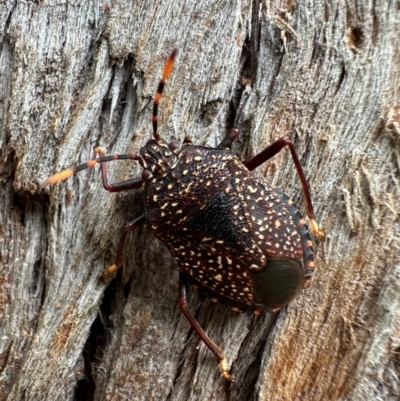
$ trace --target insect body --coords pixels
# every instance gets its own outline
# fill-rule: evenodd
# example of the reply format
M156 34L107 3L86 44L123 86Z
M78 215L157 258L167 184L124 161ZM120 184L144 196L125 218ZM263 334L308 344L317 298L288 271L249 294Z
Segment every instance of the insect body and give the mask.
M153 138L140 150L139 154L102 156L75 168L56 174L43 182L42 186L54 183L88 167L101 163L103 185L106 190L113 192L123 191L144 186L145 196L145 214L126 224L122 233L115 263L103 273L102 278L107 280L121 265L126 234L144 224L165 244L178 263L180 275L178 300L180 308L202 340L217 357L225 379L231 380L224 354L216 344L207 336L186 307L186 288L189 283L214 301L228 305L236 311L251 311L259 315L263 310L276 311L294 299L308 282L314 267L312 241L306 224L293 202L281 192L272 188L268 183L259 181L250 172L285 147L289 147L302 184L307 211L314 234L324 236L314 219L312 204L306 179L292 143L287 138L281 138L246 163L242 163L229 149L240 133L234 129L228 134L217 148L194 146L187 140L182 144L172 142L168 144L161 139L157 129L157 111L165 82L171 70L176 53L174 50L167 62L155 97L153 113ZM143 167L142 177L110 185L107 179L106 161L128 159L137 160Z
M152 178L145 187L145 213L146 223L166 246L177 260L180 270L191 282L210 294L212 299L229 303L237 310L251 309L261 311L266 307L272 309L282 307L292 300L303 287L304 277L303 265L312 265L312 247L307 228L297 227L288 205L272 188L255 180L247 168L229 150L204 148L196 146L184 146L176 156L171 157L175 160L172 167L158 177ZM161 147L156 143L150 143L144 150L142 158L148 163L146 148L150 145L154 150L158 147L160 158L164 150L170 154L167 147ZM304 248L310 249L303 261ZM303 244L300 231L306 239Z

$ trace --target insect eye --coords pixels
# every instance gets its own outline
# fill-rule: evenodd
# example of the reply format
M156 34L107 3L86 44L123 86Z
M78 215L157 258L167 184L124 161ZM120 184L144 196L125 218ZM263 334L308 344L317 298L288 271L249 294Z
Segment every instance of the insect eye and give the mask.
M145 182L146 181L153 177L153 176L150 170L146 169L145 168L142 172L142 178Z
M173 142L172 142L168 144L168 148L173 152L176 153L174 152L180 149L180 143L175 141Z

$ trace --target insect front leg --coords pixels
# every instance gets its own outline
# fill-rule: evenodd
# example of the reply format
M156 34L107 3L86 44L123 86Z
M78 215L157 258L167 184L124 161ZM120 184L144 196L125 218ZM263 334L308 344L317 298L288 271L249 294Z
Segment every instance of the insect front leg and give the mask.
M238 130L234 128L235 129L231 129L229 132L217 147L217 149L228 149L230 150L233 143L238 137L240 134Z
M212 351L218 360L223 377L228 381L232 381L233 379L229 372L227 361L223 352L207 335L192 315L187 308L187 301L186 290L188 285L186 279L180 271L179 276L179 291L178 302L181 312L182 312L205 345Z
M128 233L145 224L145 216L143 215L136 219L126 224L123 229L120 239L117 253L116 262L105 270L101 276L100 279L104 281L108 279L119 267L121 267L122 263L124 248L126 237Z
M110 192L120 192L134 189L142 187L144 182L142 178L137 178L124 181L116 183L108 184L107 168L107 164L105 162L101 162L101 171L102 181L104 189ZM98 154L102 156L106 156L106 153L97 147L93 150ZM126 156L124 155L111 155L113 158L113 160L122 160L121 156ZM139 161L139 156L138 159Z
M293 144L291 140L285 137L282 137L270 145L265 149L245 163L244 163L250 172L277 154L285 147L289 147L290 152L301 182L304 197L306 206L306 213L310 220L312 230L314 234L324 238L325 236L325 232L319 229L318 223L315 220L312 202L308 183Z

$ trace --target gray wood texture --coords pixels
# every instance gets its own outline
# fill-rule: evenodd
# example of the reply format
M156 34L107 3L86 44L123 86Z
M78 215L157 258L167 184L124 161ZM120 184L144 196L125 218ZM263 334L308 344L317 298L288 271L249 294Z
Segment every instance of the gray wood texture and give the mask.
M400 300L399 227L400 171L400 4L398 0L205 1L46 1L2 1L0 10L0 401L131 400L263 400L267 401L396 400L400 398ZM103 270L114 261L120 229L143 210L140 190L111 195L102 189L98 169L92 169L42 191L37 184L52 173L93 158L93 145L100 145L110 153L136 152L150 138L152 101L165 59L174 46L180 51L160 109L160 132L166 140L182 140L188 134L195 143L215 147L231 125L240 129L241 138L233 149L244 161L281 136L289 136L294 142L311 185L317 219L327 234L326 242L316 240L317 258L312 287L277 315L254 316L234 313L191 292L189 307L209 335L225 350L235 382L224 384L215 360L179 313L176 303L178 278L175 261L144 227L130 236L121 274L107 287L97 279ZM299 182L288 152L284 151L254 173L286 191L304 210ZM140 168L133 162L117 162L109 164L113 182L140 175Z

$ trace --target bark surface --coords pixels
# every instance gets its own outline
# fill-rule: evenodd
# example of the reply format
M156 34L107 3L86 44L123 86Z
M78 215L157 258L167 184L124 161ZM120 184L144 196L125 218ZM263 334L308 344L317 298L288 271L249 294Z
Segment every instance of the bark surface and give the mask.
M0 6L0 324L0 401L160 400L179 401L210 400L267 401L396 400L400 399L400 200L400 6L397 0L368 1L290 0L207 0L196 2L174 0L133 2L128 0L71 2L51 1L38 2L4 1ZM176 306L178 276L174 259L144 226L129 236L123 268L107 288L99 279L101 272L114 262L121 228L143 212L142 191L111 194L103 190L98 169L91 169L52 187L40 190L39 181L58 171L93 158L93 146L99 145L111 153L135 152L150 139L152 102L166 57L175 46L180 51L160 108L160 133L167 141L190 136L194 143L214 147L232 126L242 133L233 150L245 161L282 136L292 138L311 186L317 220L328 234L325 243L316 239L316 268L311 287L280 313L257 316L234 313L191 292L189 308L212 339L224 349L236 382L224 384L214 357L200 342ZM289 152L284 151L255 172L292 197L304 212L300 186ZM140 167L134 162L109 163L112 182L140 176Z

